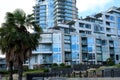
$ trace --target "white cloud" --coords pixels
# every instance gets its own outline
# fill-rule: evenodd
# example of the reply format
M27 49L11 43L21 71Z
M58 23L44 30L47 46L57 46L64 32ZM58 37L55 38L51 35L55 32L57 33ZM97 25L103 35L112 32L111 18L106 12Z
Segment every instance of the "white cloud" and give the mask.
M95 10L97 8L104 8L106 4L107 5L109 3L110 3L115 0L77 0L77 6L79 10L79 12L84 12L90 10Z
M0 24L3 23L6 11L7 12L11 12L15 10L17 8L23 9L27 14L30 13L32 13L33 7L34 3L35 5L35 0L1 0L0 3Z

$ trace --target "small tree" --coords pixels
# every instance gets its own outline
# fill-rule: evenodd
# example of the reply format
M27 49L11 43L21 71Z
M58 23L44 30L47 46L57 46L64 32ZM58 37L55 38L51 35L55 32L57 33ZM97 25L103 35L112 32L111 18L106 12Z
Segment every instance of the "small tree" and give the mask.
M115 64L113 59L112 58L108 58L106 61L107 65L112 66Z

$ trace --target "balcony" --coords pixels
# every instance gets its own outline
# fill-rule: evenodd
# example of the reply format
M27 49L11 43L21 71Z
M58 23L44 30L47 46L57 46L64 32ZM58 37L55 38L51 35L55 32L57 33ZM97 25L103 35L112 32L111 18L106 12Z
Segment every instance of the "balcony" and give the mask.
M72 50L70 48L66 48L63 50L70 52Z
M42 40L40 40L40 43L52 43L52 39L50 38L42 38Z
M65 57L65 61L71 61L72 60L71 57Z
M114 47L114 44L109 43L109 45L110 47Z
M64 40L65 43L70 43L70 40Z
M47 49L39 48L38 50L34 51L32 51L32 54L52 54L52 49Z
M43 60L43 63L41 64L52 64L52 61Z
M110 54L114 54L114 51L112 50L110 50Z
M87 53L88 51L88 49L82 49L82 53Z
M87 41L82 41L82 45L87 45Z
M40 49L40 53L45 54L51 54L52 53L52 49Z
M102 51L100 50L95 51L98 53L102 53Z

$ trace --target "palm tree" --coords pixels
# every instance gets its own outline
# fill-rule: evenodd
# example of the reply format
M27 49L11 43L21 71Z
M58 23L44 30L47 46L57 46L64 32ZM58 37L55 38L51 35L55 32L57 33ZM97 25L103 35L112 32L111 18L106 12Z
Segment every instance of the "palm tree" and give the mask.
M42 33L42 29L37 25L36 24L34 20L33 14L29 15L26 15L24 11L20 9L16 9L13 13L9 12L6 13L5 21L6 22L2 24L0 30L0 48L2 52L2 53L6 55L6 59L9 70L10 71L9 76L9 80L13 80L12 73L13 75L13 66L16 67L17 67L18 71L18 80L22 80L23 66L23 62L28 59L31 55L32 54L32 50L35 50L36 48L39 44L40 36L41 31ZM29 28L30 30L31 28L32 32L28 31Z

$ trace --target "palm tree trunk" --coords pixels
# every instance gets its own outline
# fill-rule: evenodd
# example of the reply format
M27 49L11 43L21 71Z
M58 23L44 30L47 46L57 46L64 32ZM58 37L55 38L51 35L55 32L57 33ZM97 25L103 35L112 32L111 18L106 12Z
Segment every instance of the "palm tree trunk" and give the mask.
M13 80L13 75L12 77L13 73L13 62L11 60L9 63L9 80Z
M18 80L22 80L23 68L23 63L21 62L18 67Z

